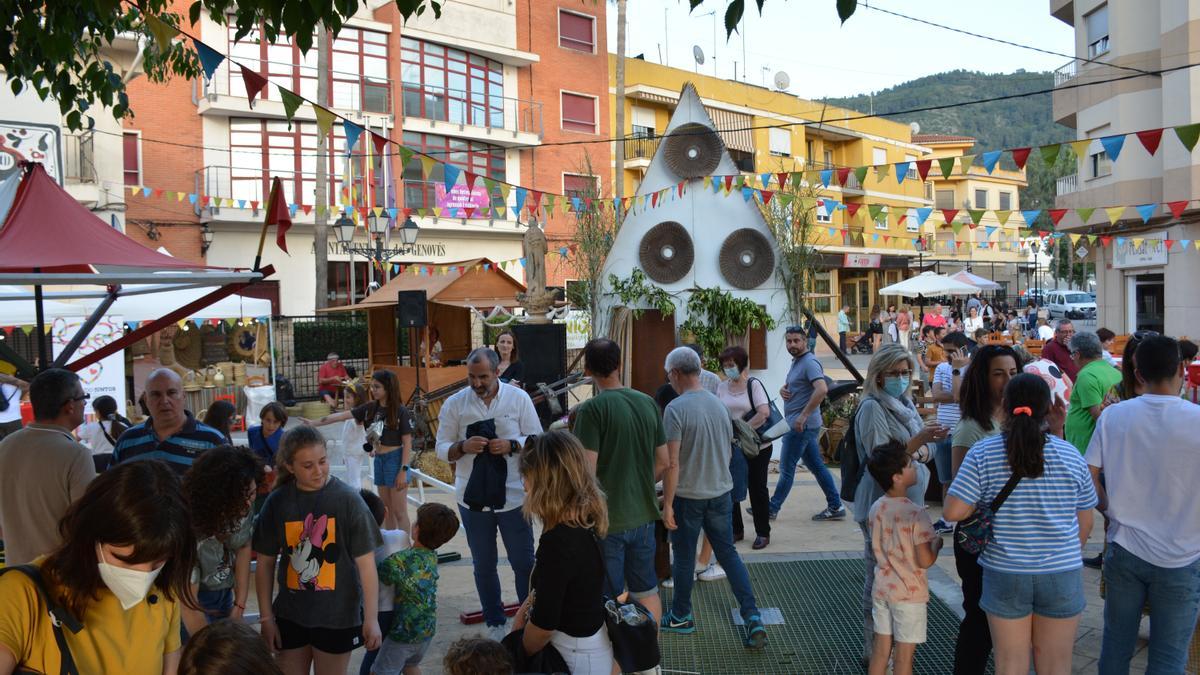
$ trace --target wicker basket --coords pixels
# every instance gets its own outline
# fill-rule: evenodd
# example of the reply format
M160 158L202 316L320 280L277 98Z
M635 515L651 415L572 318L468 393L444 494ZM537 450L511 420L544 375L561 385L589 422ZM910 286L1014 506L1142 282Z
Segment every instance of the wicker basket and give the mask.
M844 437L849 427L849 422L844 419L838 419L833 421L831 426L825 429L820 442L820 446L823 459L826 464L836 464L840 463L840 457L837 456L837 451L838 445Z

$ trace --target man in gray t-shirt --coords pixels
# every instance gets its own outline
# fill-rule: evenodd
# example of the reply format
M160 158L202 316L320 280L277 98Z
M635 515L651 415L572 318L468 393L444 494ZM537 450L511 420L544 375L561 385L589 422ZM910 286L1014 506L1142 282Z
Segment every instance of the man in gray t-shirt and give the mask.
M760 650L766 643L766 635L752 591L747 571L733 544L732 521L732 478L729 470L732 448L732 426L725 406L701 385L701 364L697 353L686 347L680 347L668 354L665 365L669 382L679 396L665 408L664 425L670 461L664 480L663 523L672 531L674 592L671 610L662 617L661 628L667 632L690 633L696 631L691 602L697 541L701 531L705 533L738 601L747 632L743 646Z
M786 347L794 359L781 394L785 402L784 414L791 430L782 438L782 454L780 462L780 476L770 503L770 519L774 520L791 491L797 462L802 461L815 477L827 500L826 508L811 518L818 521L844 519L846 512L840 499L835 481L823 462L818 441L822 425L821 406L829 387L820 362L809 349L803 328L791 325L785 333Z

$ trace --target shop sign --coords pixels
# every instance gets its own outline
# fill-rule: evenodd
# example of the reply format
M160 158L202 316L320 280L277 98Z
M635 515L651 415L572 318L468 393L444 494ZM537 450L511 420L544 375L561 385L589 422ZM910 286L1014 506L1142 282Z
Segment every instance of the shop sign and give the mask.
M1165 244L1166 232L1160 232L1125 238L1123 242L1115 245L1113 256L1113 268L1118 269L1164 266L1168 263L1168 252Z
M118 401L119 407L127 399L124 350L120 350L78 372L84 392L93 400L103 395L111 396ZM124 325L121 316L105 315L94 327L77 349L74 358L85 356L124 336ZM58 356L86 321L86 317L55 317L51 323L51 335L54 357ZM86 409L91 410L89 403Z
M882 254L848 254L844 254L843 268L856 268L860 269L867 268L881 268Z
M445 243L423 243L417 242L413 247L412 257L417 258L423 258L436 257L443 258L447 256ZM339 242L330 240L327 246L327 254L333 256L342 256L346 254ZM368 241L364 238L360 238L355 244L363 245ZM310 250L315 256L315 243ZM392 245L397 246L400 244L393 239ZM400 261L396 261L400 264L407 264Z
M47 174L57 182L62 184L62 176L60 156L61 136L61 128L54 126L23 122L0 121L0 181L19 170L20 161L31 161L41 163Z
M490 208L491 200L486 187L480 186L469 188L463 184L455 184L448 192L442 183L435 184L436 202L439 209L468 209L485 210Z

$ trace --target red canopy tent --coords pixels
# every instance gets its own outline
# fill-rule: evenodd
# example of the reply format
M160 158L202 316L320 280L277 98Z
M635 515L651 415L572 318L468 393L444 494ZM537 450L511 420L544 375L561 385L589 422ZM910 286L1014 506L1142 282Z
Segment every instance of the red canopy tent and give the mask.
M116 299L123 294L120 284L151 284L139 289L139 293L186 287L221 286L194 303L173 311L67 367L79 369L185 316L272 274L273 269L244 271L204 266L174 258L142 246L95 216L55 182L40 164L27 162L22 165L23 176L6 219L0 229L0 284L34 285L38 335L44 334L43 285L106 285L105 299L52 365L61 367ZM31 369L23 360L0 342L0 353L26 372ZM41 366L47 366L44 341L39 341ZM78 297L96 294L89 292L59 297Z

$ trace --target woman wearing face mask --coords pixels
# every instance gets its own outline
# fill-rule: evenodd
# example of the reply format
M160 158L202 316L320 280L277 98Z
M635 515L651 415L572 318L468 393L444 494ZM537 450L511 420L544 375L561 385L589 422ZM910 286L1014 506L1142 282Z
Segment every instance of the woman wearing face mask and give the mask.
M950 430L933 420L923 423L910 397L910 391L916 364L909 352L898 344L889 344L882 347L871 359L863 386L863 397L855 416L855 432L860 466L865 466L867 456L873 448L893 440L904 442L916 465L917 483L906 492L907 499L922 507L929 478L929 469L923 464L933 458L934 444L947 436ZM885 492L869 474L864 474L858 484L853 503L855 519L863 533L865 556L867 565L863 601L864 623L864 663L868 660L873 648L874 627L872 615L872 596L875 562L870 531L867 523L871 507Z
M726 406L732 419L742 419L747 413L754 412L754 416L746 421L755 430L768 418L770 399L762 382L749 376L748 353L743 347L735 345L724 350L719 357L726 379L719 385L717 395ZM731 454L732 463L740 464L743 478L740 487L735 472L734 505L733 512L735 540L743 530L740 501L735 498L748 492L754 519L755 538L752 548L758 550L767 547L770 539L768 472L772 449L772 443L761 444L757 457L749 458L737 447Z
M63 631L69 653L79 673L176 674L180 658L180 604L190 596L189 582L195 558L195 541L177 475L162 461L148 460L120 464L97 477L59 523L65 543L50 555L34 561L49 597L83 625L77 633L70 630L70 622L64 622ZM23 572L11 569L0 577L0 675L19 670L55 674L61 672L62 657L43 595Z

